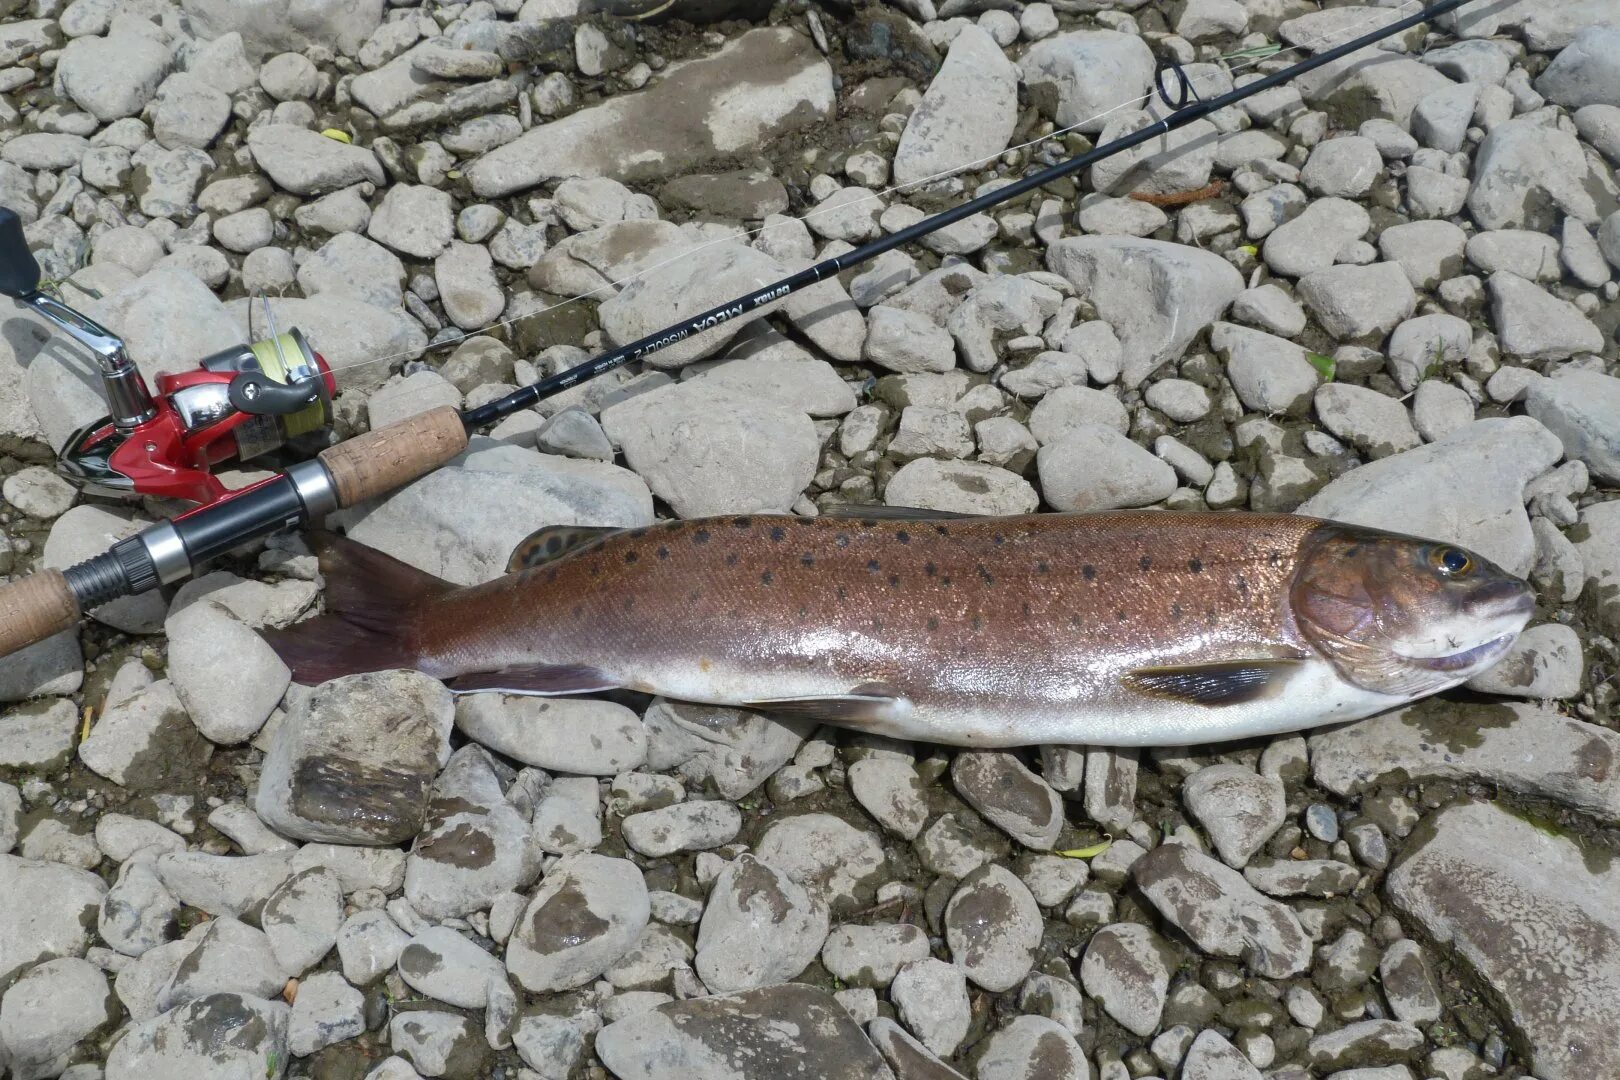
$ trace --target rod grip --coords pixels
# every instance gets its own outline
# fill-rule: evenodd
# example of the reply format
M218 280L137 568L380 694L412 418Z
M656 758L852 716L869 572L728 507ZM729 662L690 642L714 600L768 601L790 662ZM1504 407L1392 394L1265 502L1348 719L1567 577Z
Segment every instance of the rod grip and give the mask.
M80 615L77 601L63 574L59 570L49 569L0 585L0 656L8 655L76 626Z
M394 490L448 462L467 448L468 436L459 413L451 406L442 406L345 441L317 455L330 474L340 507L349 507Z

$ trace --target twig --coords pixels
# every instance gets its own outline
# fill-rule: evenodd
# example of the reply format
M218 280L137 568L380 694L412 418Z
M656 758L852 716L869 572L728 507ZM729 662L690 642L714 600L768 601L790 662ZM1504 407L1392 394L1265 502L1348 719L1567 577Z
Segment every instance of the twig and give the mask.
M1186 191L1163 194L1144 192L1130 192L1128 197L1135 200L1142 201L1161 208L1182 206L1206 199L1217 197L1223 189L1224 183L1220 180L1215 180L1202 187Z

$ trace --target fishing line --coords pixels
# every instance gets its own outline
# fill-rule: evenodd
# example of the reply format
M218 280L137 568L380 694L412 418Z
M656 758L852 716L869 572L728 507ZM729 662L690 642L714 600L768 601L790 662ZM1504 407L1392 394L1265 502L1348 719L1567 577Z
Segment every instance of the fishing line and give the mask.
M497 321L427 345L373 358L329 365L334 374L411 357L448 347L556 311L599 294L616 295L620 288L712 247L741 242L824 215L882 199L898 192L913 190L1063 136L1131 106L1153 100L1154 90L1129 98L1077 122L978 159L968 161L905 184L895 184L834 206L817 206L796 217L789 217L750 229L741 229L679 250L676 254L555 304ZM1202 101L1192 84L1225 75L1227 80L1276 56L1348 40L1358 30L1384 20L1396 18L1408 7L1421 6L1422 0L1404 0L1399 6L1379 9L1375 15L1347 26L1338 35L1325 35L1293 45L1261 46L1272 50L1231 68L1220 68L1190 77L1179 63L1161 64L1155 74L1156 91L1173 111L1193 101ZM1173 103L1161 81L1167 71L1177 78L1181 104ZM432 392L429 388L419 388L401 393L401 399Z

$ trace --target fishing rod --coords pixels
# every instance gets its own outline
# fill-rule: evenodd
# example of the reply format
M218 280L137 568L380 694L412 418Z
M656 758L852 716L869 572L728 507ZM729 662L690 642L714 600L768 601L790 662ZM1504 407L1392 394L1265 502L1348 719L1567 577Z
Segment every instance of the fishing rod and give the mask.
M767 308L785 297L973 215L1014 199L1465 5L1473 0L1441 1L1216 97L1200 99L1180 65L1163 65L1155 75L1158 93L1170 112L1150 124L843 254L827 258L793 274L475 408L459 412L446 405L336 444L255 484L229 493L198 478L197 471L233 457L246 460L289 445L330 420L331 370L294 330L220 354L202 364L206 378L189 382L197 372L159 379L159 395L152 395L115 334L39 290L39 271L14 213L0 208L0 292L23 302L93 349L113 415L68 439L63 471L117 491L150 491L153 476L174 481L167 492L204 505L146 529L65 570L47 569L0 586L0 657L74 627L84 611L184 579L209 560L270 533L322 521L328 514L385 495L451 461L467 447L471 433L576 385L724 323Z

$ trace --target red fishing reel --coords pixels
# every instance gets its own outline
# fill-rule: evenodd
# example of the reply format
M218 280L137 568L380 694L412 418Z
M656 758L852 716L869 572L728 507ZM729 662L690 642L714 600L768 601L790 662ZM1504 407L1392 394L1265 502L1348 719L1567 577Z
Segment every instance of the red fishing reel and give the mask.
M117 336L93 320L39 290L40 269L28 247L19 218L13 211L0 207L0 294L11 296L68 333L97 358L110 415L74 432L59 452L59 471L88 488L112 495L140 494L209 504L232 494L211 470L230 461L249 461L283 448L306 457L326 447L331 426L335 381L328 365L295 328L279 334L266 302L269 338L206 356L197 370L158 376L155 396Z

